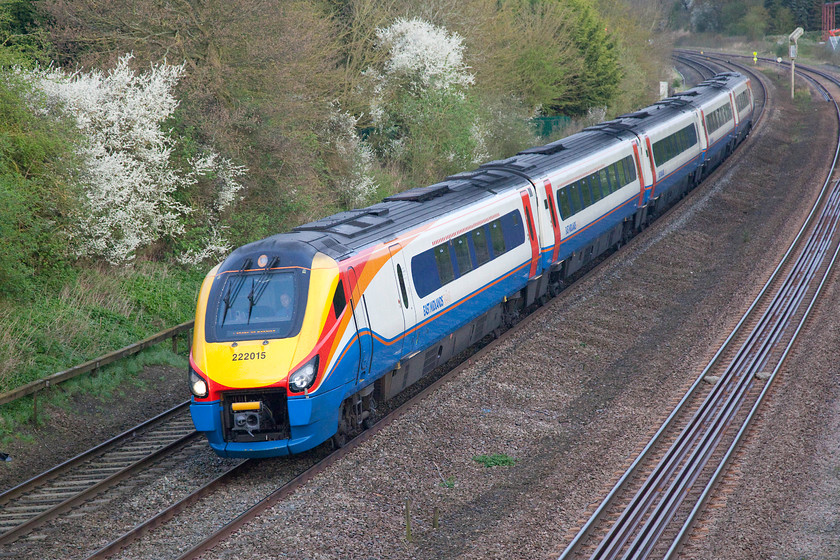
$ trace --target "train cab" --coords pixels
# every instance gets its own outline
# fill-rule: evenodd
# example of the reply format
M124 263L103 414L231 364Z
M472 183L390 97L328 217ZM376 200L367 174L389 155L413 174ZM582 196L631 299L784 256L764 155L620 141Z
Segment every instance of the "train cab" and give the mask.
M312 409L330 396L324 388L324 372L332 334L336 329L336 300L343 301L339 270L337 262L304 243L271 239L239 248L220 265L208 274L200 292L190 361L191 413L197 430L205 432L213 449L222 456L274 456L304 449L322 442L320 431L331 432L336 426L328 426L329 418L310 424Z

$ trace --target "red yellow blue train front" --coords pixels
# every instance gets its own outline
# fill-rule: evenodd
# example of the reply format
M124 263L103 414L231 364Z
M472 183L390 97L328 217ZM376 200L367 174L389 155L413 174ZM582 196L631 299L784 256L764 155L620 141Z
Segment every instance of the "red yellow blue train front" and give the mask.
M222 457L265 457L286 455L312 448L326 440L335 432L340 405L347 382L339 372L327 375L326 368L336 350L337 334L348 325L336 318L336 301L343 302L338 265L335 261L306 244L280 235L242 247L209 273L202 286L198 300L193 345L190 355L191 416L197 430L205 433L213 450Z

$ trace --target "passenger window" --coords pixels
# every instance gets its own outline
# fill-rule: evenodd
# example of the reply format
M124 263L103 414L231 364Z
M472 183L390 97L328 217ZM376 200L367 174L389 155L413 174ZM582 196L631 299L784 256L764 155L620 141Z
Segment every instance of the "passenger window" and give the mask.
M593 203L603 198L602 185L599 173L596 173L589 176L589 182L593 197Z
M589 207L592 203L592 197L589 185L589 181L585 178L580 181L580 191L582 195L583 205L584 208Z
M472 261L469 248L468 237L467 233L456 238L452 242L458 268L458 274L461 276L469 272L473 269Z
M583 208L581 201L579 182L574 182L567 186L566 188L568 191L569 198L573 214L580 212Z
M444 243L434 248L434 253L441 286L442 286L452 281L455 277L448 243Z
M489 224L493 253L493 258L496 258L505 252L505 242L500 220L497 219Z
M525 242L525 234L519 211L512 211L500 218L501 226L503 233L505 253Z
M478 268L490 260L490 254L487 239L487 237L484 226L483 226L476 229L471 232L476 259L476 265Z
M610 181L608 175L607 168L599 170L598 175L600 181L601 191L603 196L605 197L611 193Z
M572 211L569 200L568 190L567 188L563 188L557 190L558 205L561 216L563 220L568 219L572 215Z
M435 258L436 248L431 248L413 257L411 261L411 272L413 279L414 288L419 298L423 298L434 291L440 288L441 284Z
M688 147L692 147L697 143L696 128L694 124L687 128Z
M396 265L398 280L400 287L403 303L405 308L408 309L408 297L404 279L402 270L400 264Z
M619 188L625 186L628 182L625 172L624 161L619 161L614 164L618 179L618 184Z
M625 185L635 181L637 177L636 173L635 162L632 156L627 156L623 161L627 181Z
M618 165L614 163L607 167L607 171L610 188L610 192L613 193L617 191L620 187L622 183L618 182L620 181L618 174Z
M659 165L663 162L665 158L662 140L653 144L654 160L657 165Z

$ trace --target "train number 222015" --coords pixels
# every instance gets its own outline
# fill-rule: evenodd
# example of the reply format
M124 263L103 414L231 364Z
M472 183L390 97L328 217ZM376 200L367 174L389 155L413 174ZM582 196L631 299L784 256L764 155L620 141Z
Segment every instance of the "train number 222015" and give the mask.
M232 361L257 360L261 360L266 358L266 351L256 352L247 353L249 352L241 353L234 353L232 356Z

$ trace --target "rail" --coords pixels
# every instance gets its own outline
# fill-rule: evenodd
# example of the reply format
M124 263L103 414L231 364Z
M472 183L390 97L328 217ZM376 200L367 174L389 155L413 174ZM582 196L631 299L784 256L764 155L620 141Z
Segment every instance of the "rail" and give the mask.
M160 332L133 344L68 369L34 381L7 392L0 394L0 405L8 403L71 379L140 352L145 349L172 338L174 350L178 335L193 328L195 321L188 321L177 326Z

